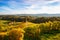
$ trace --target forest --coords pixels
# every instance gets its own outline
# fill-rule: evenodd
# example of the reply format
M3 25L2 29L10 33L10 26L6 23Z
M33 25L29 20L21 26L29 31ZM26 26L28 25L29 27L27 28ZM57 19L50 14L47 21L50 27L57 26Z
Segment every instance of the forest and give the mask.
M53 17L55 16L51 17L45 17L31 16L22 16L8 15L0 15L0 40L60 40L60 17Z

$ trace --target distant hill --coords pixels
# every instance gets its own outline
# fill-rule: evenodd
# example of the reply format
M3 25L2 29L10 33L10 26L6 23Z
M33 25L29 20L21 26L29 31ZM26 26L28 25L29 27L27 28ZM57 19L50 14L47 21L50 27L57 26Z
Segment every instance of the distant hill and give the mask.
M8 14L6 15L10 15L21 16L33 16L44 17L60 17L60 14Z
M44 17L60 17L60 14L17 14L15 15L22 16L33 16Z

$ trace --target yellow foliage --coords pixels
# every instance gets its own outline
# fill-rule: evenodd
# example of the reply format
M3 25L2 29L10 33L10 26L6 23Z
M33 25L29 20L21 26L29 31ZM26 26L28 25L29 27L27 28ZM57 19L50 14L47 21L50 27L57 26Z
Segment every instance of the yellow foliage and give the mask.
M9 34L9 40L23 40L24 35L24 31L21 29L14 29L10 31Z

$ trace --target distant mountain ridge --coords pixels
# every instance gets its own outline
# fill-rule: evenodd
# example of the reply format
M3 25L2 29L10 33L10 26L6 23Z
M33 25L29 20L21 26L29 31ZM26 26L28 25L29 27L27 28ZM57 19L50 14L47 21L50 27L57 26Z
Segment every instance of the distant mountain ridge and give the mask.
M17 14L15 15L22 16L33 16L44 17L53 17L51 16L56 17L54 16L59 17L60 17L60 14Z
M60 14L7 14L10 15L21 16L33 16L44 17L56 17L54 16L59 17L60 17Z

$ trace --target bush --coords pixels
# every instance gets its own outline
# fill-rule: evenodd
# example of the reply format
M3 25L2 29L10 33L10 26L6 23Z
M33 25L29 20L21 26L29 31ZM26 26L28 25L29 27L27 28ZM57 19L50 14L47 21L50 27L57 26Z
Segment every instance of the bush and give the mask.
M40 31L37 27L33 26L35 27L29 27L25 28L25 32L24 39L27 40L40 40Z
M14 29L10 31L9 34L9 40L23 40L24 34L23 35L24 31L22 30Z

